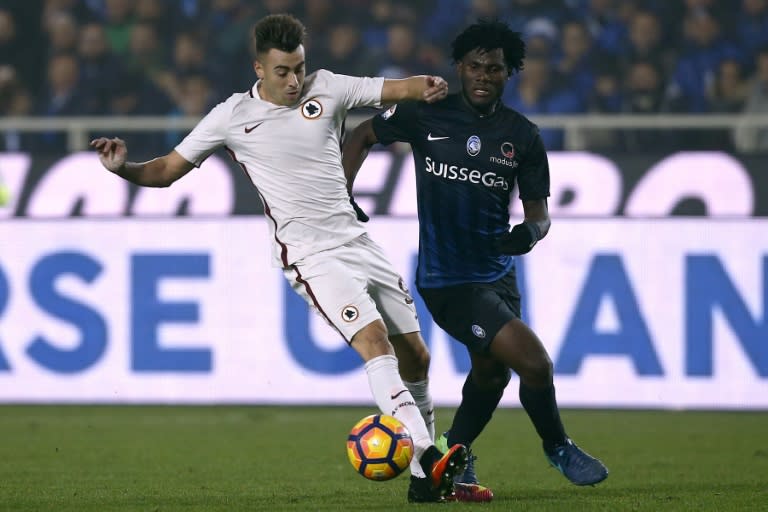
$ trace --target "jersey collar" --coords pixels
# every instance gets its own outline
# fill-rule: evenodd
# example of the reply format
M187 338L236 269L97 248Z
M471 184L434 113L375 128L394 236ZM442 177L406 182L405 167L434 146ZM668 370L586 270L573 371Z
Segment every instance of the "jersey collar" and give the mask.
M490 113L486 114L481 113L469 104L464 95L461 91L457 93L458 101L464 110L471 114L475 117L482 119L486 119L494 117L501 109L503 104L500 97L497 101L493 109Z
M250 90L250 96L253 98L262 100L258 90L258 85L260 81L261 80L257 80L253 85Z

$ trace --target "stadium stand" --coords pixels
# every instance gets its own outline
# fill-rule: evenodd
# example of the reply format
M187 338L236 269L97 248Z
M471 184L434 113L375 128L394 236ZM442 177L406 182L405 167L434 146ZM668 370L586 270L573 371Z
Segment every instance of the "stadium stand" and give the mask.
M312 28L308 48L310 69L327 68L340 73L397 77L415 73L440 74L453 81L448 42L462 25L479 17L495 16L510 20L525 36L529 47L525 71L507 88L504 102L527 115L644 114L719 114L766 113L768 107L768 0L689 0L674 2L659 0L379 0L266 0L259 2L245 0L0 0L0 119L21 117L68 118L75 116L199 116L233 91L247 89L254 80L245 41L252 23L265 14L290 11ZM580 143L584 148L642 151L645 147L758 151L768 151L768 129L748 125L739 129L677 130L661 135L648 129L590 130ZM0 133L0 151L26 150L41 153L61 153L73 147L62 130L40 131L15 130L6 123ZM150 153L175 142L183 131L172 130L157 138L157 133L133 134ZM545 140L550 150L567 147L563 129L544 129Z

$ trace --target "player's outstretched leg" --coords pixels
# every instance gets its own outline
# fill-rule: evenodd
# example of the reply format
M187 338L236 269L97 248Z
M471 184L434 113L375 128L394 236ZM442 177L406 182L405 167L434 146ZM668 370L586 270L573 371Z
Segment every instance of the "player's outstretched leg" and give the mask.
M474 464L477 458L468 448L468 457L467 464L463 472L456 474L454 478L454 494L450 499L461 502L490 502L493 498L493 493L491 489L479 483ZM436 443L439 450L447 450L448 438L448 432L444 432L438 439Z
M545 451L546 456L550 464L557 469L571 482L576 485L594 485L606 479L608 475L608 470L602 462L588 454L581 449L568 437L565 444L556 447L550 452Z
M506 324L494 339L490 349L492 353L516 372L520 378L519 395L520 401L542 440L544 451L550 464L559 470L568 480L577 485L593 485L607 478L608 471L602 462L583 451L567 436L560 415L555 394L552 363L542 343L533 331L519 319L513 319Z

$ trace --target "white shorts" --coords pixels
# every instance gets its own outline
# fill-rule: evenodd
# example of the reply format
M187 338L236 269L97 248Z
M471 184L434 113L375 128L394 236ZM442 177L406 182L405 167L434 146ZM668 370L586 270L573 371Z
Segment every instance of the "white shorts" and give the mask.
M359 330L377 319L383 319L389 335L409 333L420 330L413 299L401 276L394 270L378 245L369 238L366 233L344 245L309 255L282 271L295 291L307 301L309 305L343 336L348 343Z

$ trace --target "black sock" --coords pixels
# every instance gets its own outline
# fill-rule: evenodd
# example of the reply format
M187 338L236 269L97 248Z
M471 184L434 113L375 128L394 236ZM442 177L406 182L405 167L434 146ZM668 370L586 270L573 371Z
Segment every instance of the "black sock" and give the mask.
M474 383L471 371L465 381L462 391L462 400L455 414L448 436L448 446L460 443L468 447L480 434L491 418L503 394L503 388L499 390L483 390Z
M555 390L553 385L543 389L536 389L525 386L521 381L519 389L520 401L533 423L535 428L542 440L545 451L551 453L555 447L564 444L566 440L566 434L559 413L555 397Z
M430 445L427 449L418 460L428 478L431 473L431 469L433 464L439 460L442 456L439 450L433 445Z

